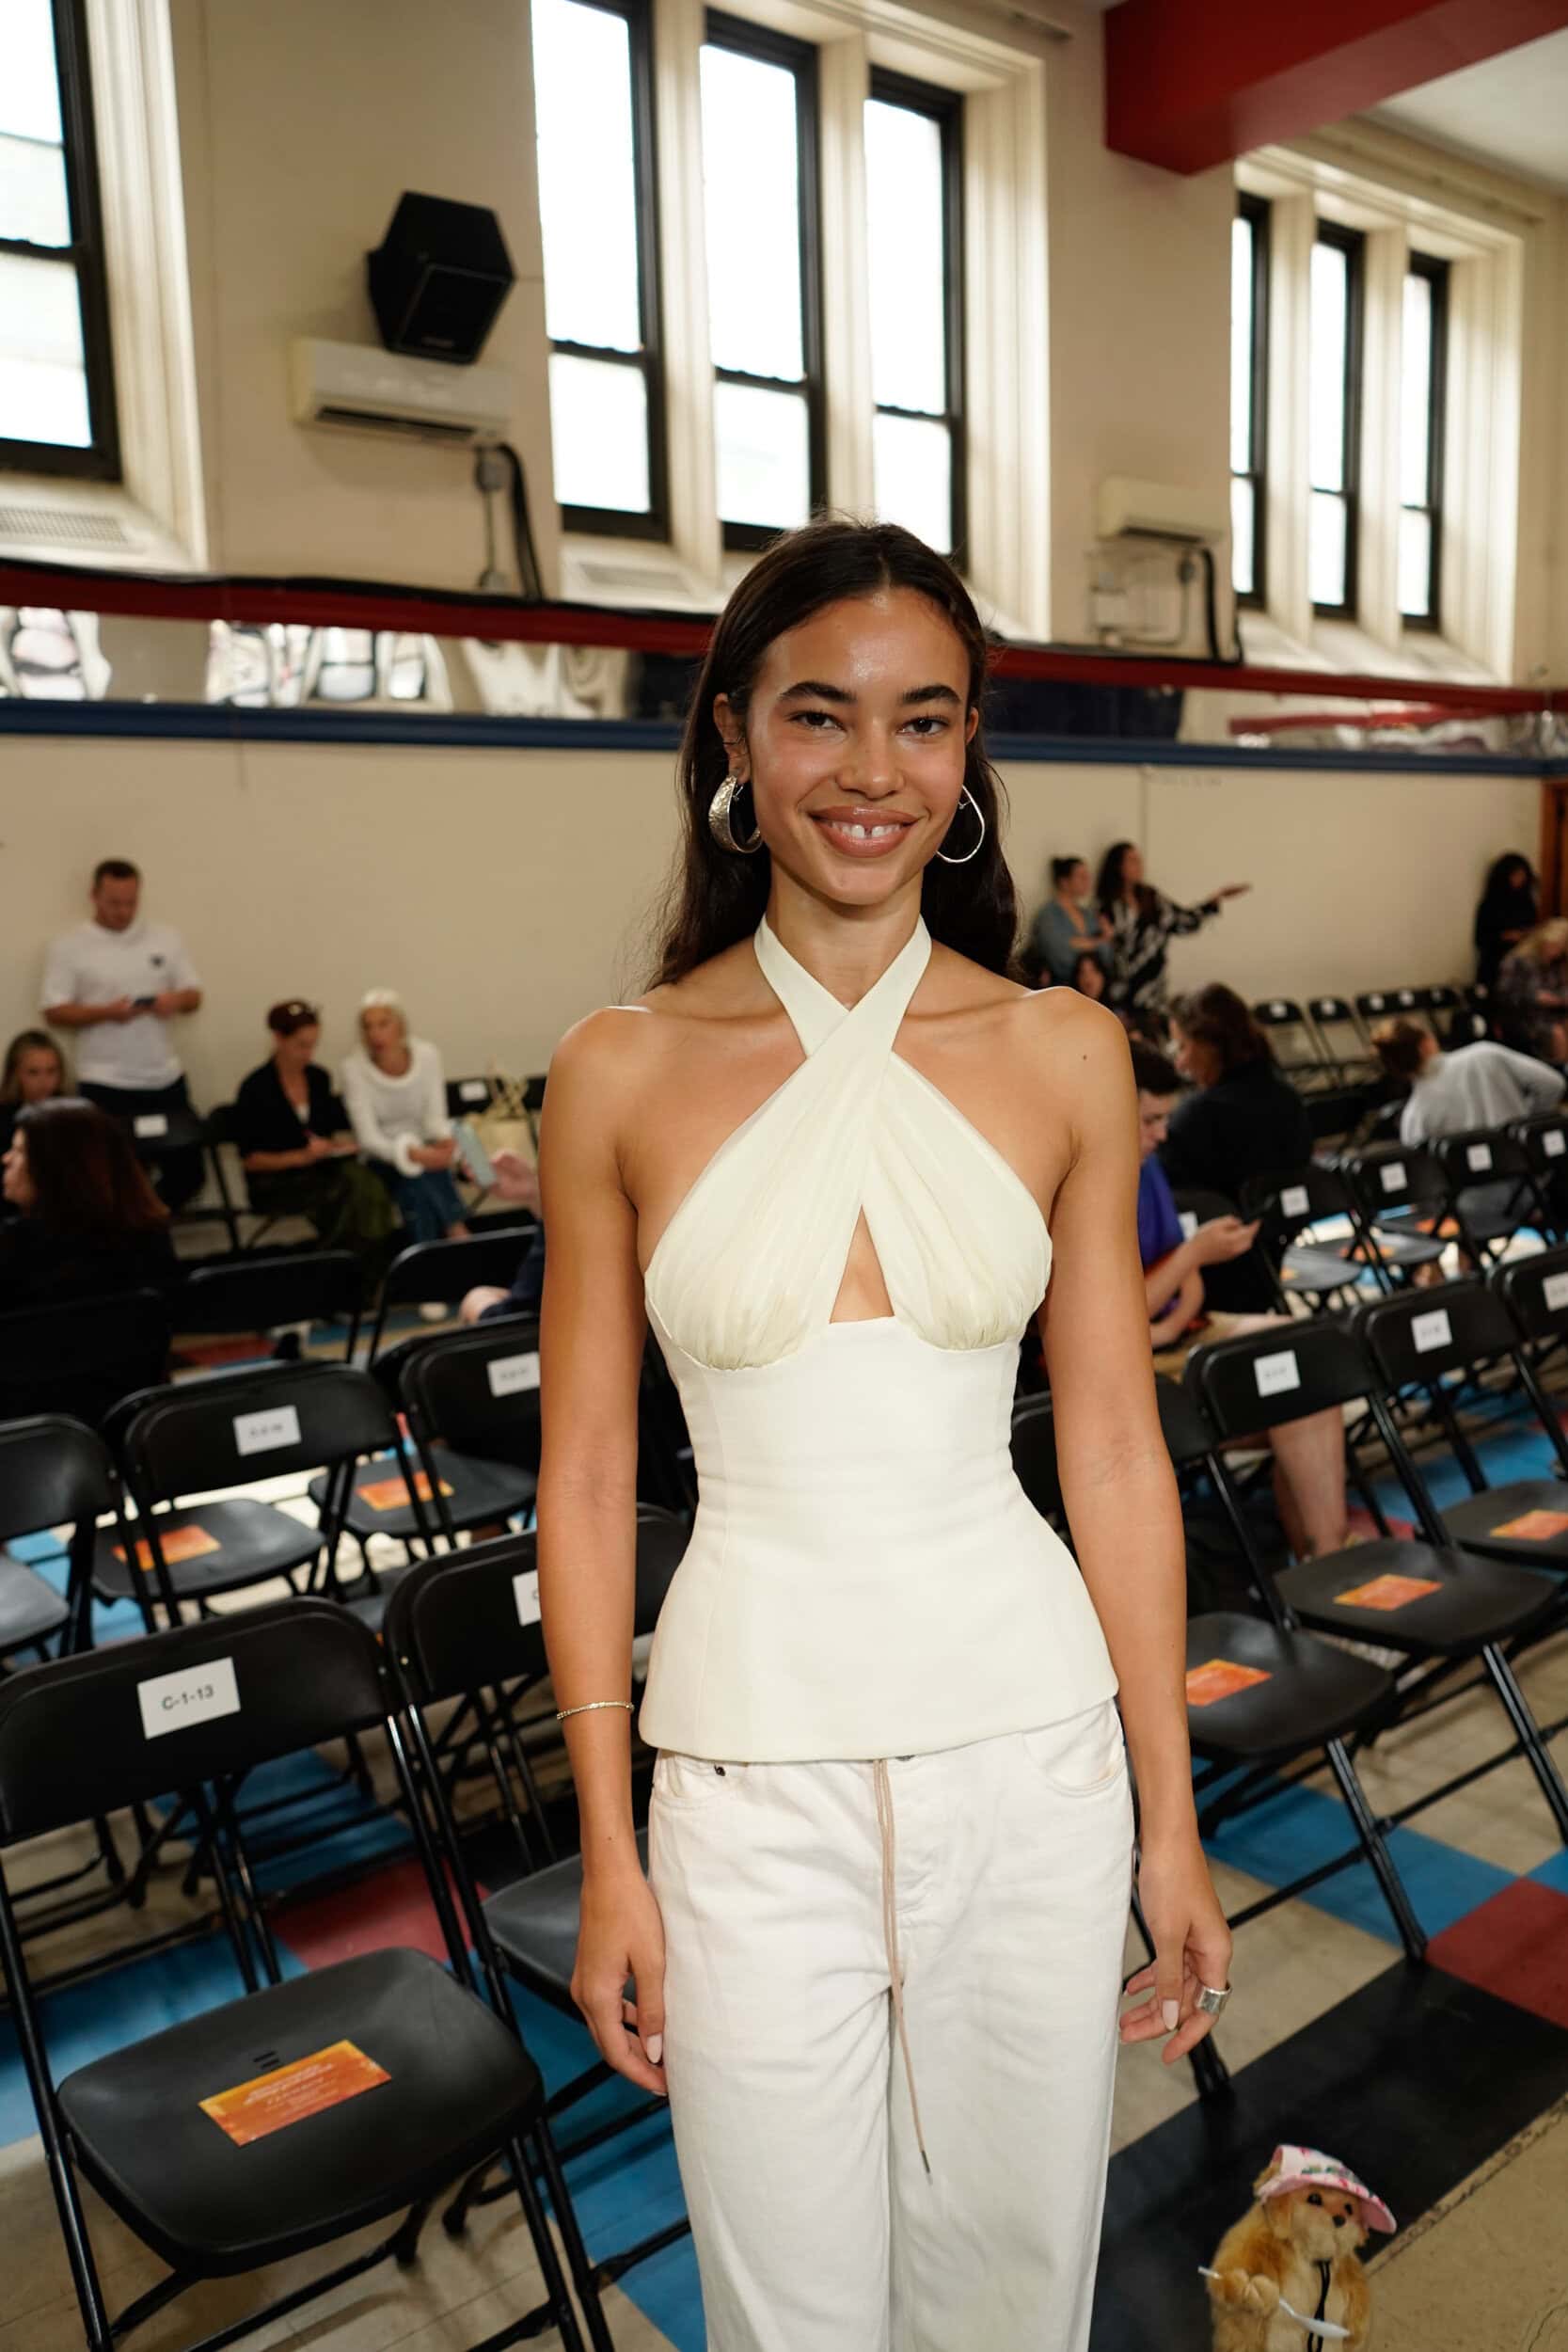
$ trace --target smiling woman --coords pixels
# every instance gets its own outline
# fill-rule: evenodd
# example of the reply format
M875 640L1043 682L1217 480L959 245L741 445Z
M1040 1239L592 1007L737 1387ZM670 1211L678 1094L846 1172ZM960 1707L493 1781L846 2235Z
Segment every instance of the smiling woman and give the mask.
M583 1898L574 1994L609 2064L671 2102L713 2352L859 2352L889 2339L1085 2352L1102 2201L1132 1836L1124 1730L1139 1775L1142 1901L1158 1954L1118 2031L1185 2056L1222 2003L1230 1942L1197 1845L1182 1695L1181 1548L1173 1481L1155 1410L1135 1235L1137 1116L1124 1034L1107 1012L1065 990L1036 996L1012 976L1016 911L980 723L987 644L967 592L946 562L898 528L822 521L776 544L736 591L713 635L680 756L685 841L645 1021L607 1007L568 1032L551 1064L539 1172L551 1263L542 1321L541 1595L582 1815ZM681 1392L702 1501L657 1628L640 1729L657 1751L646 1878L632 1828L628 1740L639 1372L649 1325ZM1036 1318L1051 1372L1061 1475L1083 1570L1029 1501L1010 1463L1009 1421L1022 1336Z

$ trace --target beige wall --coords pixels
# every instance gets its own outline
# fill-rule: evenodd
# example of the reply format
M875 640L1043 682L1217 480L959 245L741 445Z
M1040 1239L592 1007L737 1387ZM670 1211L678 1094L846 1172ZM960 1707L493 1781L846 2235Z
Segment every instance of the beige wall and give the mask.
M638 991L651 909L675 838L669 755L10 739L4 747L8 803L0 873L0 933L8 942L0 1030L33 1022L44 939L78 916L87 871L99 854L128 853L146 868L149 910L182 928L208 989L207 1005L181 1039L199 1097L219 1101L264 1053L261 1015L270 1001L298 992L325 1003L325 1058L335 1062L351 1041L354 1005L367 985L397 986L455 1075L498 1062L511 1073L542 1069L561 1030L592 1008ZM1009 854L1027 906L1036 903L1049 856L1077 850L1094 858L1118 835L1143 842L1152 876L1174 896L1196 898L1226 881L1252 880L1258 888L1196 939L1175 943L1171 963L1179 985L1224 977L1249 993L1426 982L1467 974L1470 914L1487 860L1535 839L1538 785L1510 778L1029 766L1010 771Z

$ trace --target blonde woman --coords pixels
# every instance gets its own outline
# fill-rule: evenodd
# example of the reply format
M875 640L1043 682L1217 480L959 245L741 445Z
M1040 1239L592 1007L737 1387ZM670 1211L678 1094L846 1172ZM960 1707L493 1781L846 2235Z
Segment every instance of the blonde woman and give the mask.
M410 1034L405 1008L393 991L378 988L366 993L357 1012L361 1043L344 1058L340 1085L358 1148L388 1187L412 1242L467 1235L466 1210L451 1175L456 1160L456 1145L446 1105L444 1074L439 1053L432 1043Z

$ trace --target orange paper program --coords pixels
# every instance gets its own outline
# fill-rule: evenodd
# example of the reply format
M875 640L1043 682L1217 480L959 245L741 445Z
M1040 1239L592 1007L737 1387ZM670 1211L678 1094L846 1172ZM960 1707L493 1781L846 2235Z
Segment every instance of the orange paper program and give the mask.
M403 1477L395 1476L364 1484L356 1489L358 1497L370 1509L389 1513L406 1506L410 1498ZM428 1475L422 1470L415 1472L415 1488L420 1501L426 1503L432 1500L432 1490ZM440 1490L443 1496L450 1497L454 1489L443 1479Z
M350 2042L345 2040L200 2102L201 2109L239 2146L246 2145L389 2081L388 2074Z
M1195 1707L1205 1706L1271 1678L1269 1672L1223 1659L1214 1659L1188 1671L1185 1677L1187 1703Z
M220 1550L220 1544L198 1524L191 1523L170 1530L160 1530L160 1542L166 1564L171 1565ZM139 1538L135 1543L136 1564L143 1572L150 1572L152 1565L151 1549L148 1541ZM117 1546L113 1548L115 1558L123 1563L126 1556L124 1547Z
M1491 1530L1495 1536L1516 1540L1544 1542L1562 1534L1568 1528L1568 1514L1535 1508Z
M1439 1589L1439 1581L1393 1574L1384 1574L1364 1584L1341 1592L1335 1597L1339 1604L1375 1611L1394 1612Z

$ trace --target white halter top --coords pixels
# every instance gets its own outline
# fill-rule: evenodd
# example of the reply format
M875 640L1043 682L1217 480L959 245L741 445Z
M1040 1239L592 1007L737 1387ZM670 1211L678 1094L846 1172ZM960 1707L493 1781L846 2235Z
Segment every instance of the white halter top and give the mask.
M1039 1204L1003 1156L939 1089L892 1050L932 946L924 919L870 991L847 1009L785 949L764 917L752 940L759 966L794 1024L806 1059L714 1152L660 1237L645 1273L646 1310L682 1398L697 1467L700 1507L655 1636L640 1727L649 1743L719 1760L797 1760L911 1755L1061 1720L1113 1694L1117 1685L1099 1622L1070 1554L1027 1501L1011 1465L1009 1435L1020 1337L1045 1295L1052 1248ZM834 1323L832 1312L863 1207L894 1313Z

